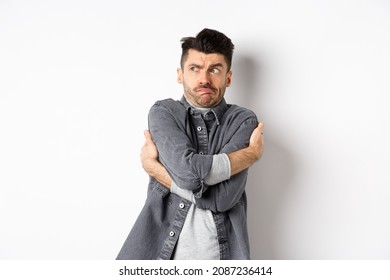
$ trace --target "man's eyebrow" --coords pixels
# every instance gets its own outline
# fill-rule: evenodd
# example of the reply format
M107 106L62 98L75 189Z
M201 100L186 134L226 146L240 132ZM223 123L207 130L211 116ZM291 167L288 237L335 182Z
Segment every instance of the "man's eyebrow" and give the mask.
M210 65L209 69L210 68L212 68L219 67L224 68L224 65L221 63L217 63Z
M219 67L224 68L224 65L221 63L214 63L216 64L212 64L208 67L210 68L214 68ZM201 65L199 65L195 63L192 63L188 65L188 67L192 67L203 68L203 66Z
M192 63L187 66L189 67L194 67L201 68L202 66L195 63Z

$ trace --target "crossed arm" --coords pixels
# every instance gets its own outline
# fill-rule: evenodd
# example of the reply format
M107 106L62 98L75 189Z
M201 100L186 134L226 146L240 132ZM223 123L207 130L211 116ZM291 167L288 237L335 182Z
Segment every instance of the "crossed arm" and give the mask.
M260 123L254 130L251 135L248 147L229 153L227 155L230 162L231 177L235 175L249 167L260 158L263 152L263 146L264 142L263 137L263 132L264 124ZM147 174L154 178L166 188L171 189L172 183L172 179L165 168L158 160L158 150L152 139L150 132L147 130L144 130L145 142L141 150L141 162L144 169Z
M181 196L185 193L191 194L191 200L196 202L197 208L208 209L215 212L224 212L230 209L239 202L245 189L248 167L261 157L263 149L263 139L262 134L263 124L258 124L256 117L251 112L236 108L235 122L225 136L226 143L221 137L221 147L217 154L224 154L225 164L230 164L230 175L227 169L225 175L214 177L214 159L222 155L204 155L198 153L187 133L191 133L184 120L187 113L184 109L169 100L156 103L149 112L149 131L145 132L146 141L141 153L141 160L144 170L162 185ZM233 121L230 119L225 122ZM183 197L188 199L187 195Z

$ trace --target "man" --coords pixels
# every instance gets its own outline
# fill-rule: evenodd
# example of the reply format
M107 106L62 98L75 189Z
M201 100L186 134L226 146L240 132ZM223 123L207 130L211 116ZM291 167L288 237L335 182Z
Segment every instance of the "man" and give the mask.
M255 114L247 109L226 103L224 97L226 87L230 86L232 77L231 64L234 46L229 38L216 30L204 29L195 37L182 38L182 48L181 67L177 71L177 81L183 85L184 94L180 102L169 99L156 102L152 107L149 114L149 131L145 131L146 142L141 151L141 161L144 169L151 176L146 203L116 259L250 259L250 254L247 227L245 185L249 167L261 157L263 149L262 123L258 124Z

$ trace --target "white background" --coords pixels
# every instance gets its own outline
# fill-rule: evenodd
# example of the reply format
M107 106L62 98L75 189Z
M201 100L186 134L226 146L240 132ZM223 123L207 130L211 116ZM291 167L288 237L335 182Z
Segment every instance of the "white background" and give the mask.
M54 1L0 0L0 259L115 259L145 200L148 179L138 161L150 106L158 99L181 97L182 89L176 82L176 69L179 65L180 38L194 35L205 27L217 29L229 36L237 46L233 61L233 84L226 92L226 100L252 109L265 124L265 151L262 159L251 168L247 188L249 202L248 217L253 259L390 259L390 181L389 164L390 152L389 113L390 75L390 3L384 0L338 1L225 1L124 1L98 1L86 0Z

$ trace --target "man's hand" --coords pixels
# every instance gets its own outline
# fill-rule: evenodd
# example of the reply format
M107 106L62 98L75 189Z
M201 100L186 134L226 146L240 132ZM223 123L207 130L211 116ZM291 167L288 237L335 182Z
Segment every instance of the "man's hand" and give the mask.
M254 130L251 135L249 143L249 147L252 148L254 154L257 158L258 161L261 157L263 152L264 139L263 138L263 131L264 125L263 123L259 123L259 124Z
M150 175L155 167L155 166L158 161L158 151L156 146L152 140L150 132L147 130L145 130L144 133L145 138L145 142L142 148L141 149L141 154L140 156L142 165L145 171Z
M232 176L238 173L251 166L255 162L260 159L263 152L263 130L264 124L260 123L254 130L251 135L248 147L242 149L228 154L231 166L231 176Z
M142 165L144 169L149 176L153 177L164 186L169 189L171 188L172 180L165 168L158 160L158 151L156 146L152 140L151 134L147 129L144 132L145 139L145 143L141 149L141 154L140 156Z

